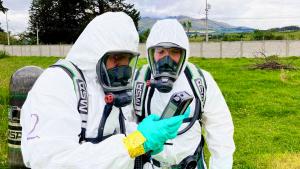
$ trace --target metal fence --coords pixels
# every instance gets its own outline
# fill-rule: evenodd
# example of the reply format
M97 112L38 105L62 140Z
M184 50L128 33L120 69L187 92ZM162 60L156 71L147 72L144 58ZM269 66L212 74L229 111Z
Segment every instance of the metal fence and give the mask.
M281 40L275 41L243 41L229 42L225 41L221 42L207 42L190 43L190 56L202 57L209 58L225 58L248 57L254 57L262 52L267 55L292 56L300 56L300 41L292 40ZM4 45L0 45L0 50L3 50L13 56L56 56L65 57L70 49L71 49L72 45L59 44L61 45L9 45L11 46ZM140 44L139 49L142 57L146 56L146 49L145 44Z

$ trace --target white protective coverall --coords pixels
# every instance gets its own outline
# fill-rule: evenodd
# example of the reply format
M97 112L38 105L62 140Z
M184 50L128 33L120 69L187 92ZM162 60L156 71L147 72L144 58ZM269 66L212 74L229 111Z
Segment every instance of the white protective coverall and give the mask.
M207 84L206 100L203 114L202 115L203 126L206 133L206 142L211 155L209 164L211 169L228 169L232 168L233 159L233 155L235 148L233 137L234 128L230 112L222 94L217 84L211 75L206 71L202 70ZM164 150L160 153L154 156L155 159L168 165L173 165L178 164L186 157L194 153L201 139L201 127L198 121L196 121L192 128L182 135L177 136L176 138L168 142L173 143L173 146L167 145L164 146ZM165 19L157 22L152 28L146 43L147 50L150 47L162 42L172 42L186 49L186 57L189 58L189 42L185 32L181 25L177 20L171 19ZM182 71L173 86L172 92L166 93L161 93L157 90L155 90L151 103L151 113L161 113L156 115L161 115L170 98L173 93L181 91L186 91L190 94L193 94L193 92L183 71ZM190 117L192 117L195 107L195 101L194 99L190 106L191 114L190 112ZM180 130L186 127L187 123L181 125ZM147 163L145 168L153 168ZM187 66L185 62L182 70ZM142 73L140 76L144 76Z
M22 109L21 122L23 135L21 147L24 160L26 166L36 169L119 169L132 169L134 165L134 159L130 158L128 152L123 143L124 134L116 134L97 144L86 142L79 144L79 135L81 131L81 118L77 108L77 97L74 89L73 82L66 72L65 73L61 68L47 68L38 79L30 92L26 101ZM105 95L97 80L96 69L96 65L98 61L107 51L122 50L128 50L137 52L138 44L138 34L131 18L124 13L120 12L113 13L109 12L102 15L98 16L88 24L67 55L66 59L72 62L82 70L87 84L88 98L88 117L86 138L96 138L98 128L105 104L104 99ZM116 130L119 131L119 120L118 122L119 111L114 107L105 125L104 135L111 134Z

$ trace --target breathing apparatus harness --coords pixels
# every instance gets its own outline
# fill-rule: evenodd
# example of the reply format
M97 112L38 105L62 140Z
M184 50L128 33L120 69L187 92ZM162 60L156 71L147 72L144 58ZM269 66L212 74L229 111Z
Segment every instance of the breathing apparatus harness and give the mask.
M144 65L137 73L134 85L133 96L134 94L133 101L134 109L138 119L138 122L141 122L146 116L151 114L151 109L150 109L152 97L154 93L155 89L155 85L151 81L151 71L148 65ZM201 118L203 111L206 98L206 92L207 88L204 76L201 70L191 63L187 62L186 69L185 67L184 73L187 78L192 90L195 97L195 110L193 116L188 118L184 119L183 123L189 123L185 128L178 132L178 136L182 134L189 130L194 124L198 119L202 126ZM193 155L191 155L182 160L178 165L171 166L171 168L185 169L198 167L204 169L203 147L204 143L204 139L202 134L201 140L198 146ZM149 161L149 157L141 156L136 158L135 165L135 169L141 169L144 163ZM161 167L161 163L153 158L153 164L158 167ZM140 76L140 74L144 74L144 76Z
M106 121L111 112L115 102L118 100L112 93L106 94L105 99L106 104L104 108L103 113L98 129L98 134L96 138L86 138L86 131L88 115L88 97L86 81L82 72L77 66L69 61L62 59L61 59L53 65L49 67L58 67L64 70L69 76L72 79L74 87L78 101L78 104L77 109L81 117L81 132L79 135L79 143L85 142L98 143L113 135L117 134L117 132L115 129L114 133L104 136L104 129ZM119 108L119 115L120 133L124 134L126 133L125 124L125 119L121 107L117 107Z

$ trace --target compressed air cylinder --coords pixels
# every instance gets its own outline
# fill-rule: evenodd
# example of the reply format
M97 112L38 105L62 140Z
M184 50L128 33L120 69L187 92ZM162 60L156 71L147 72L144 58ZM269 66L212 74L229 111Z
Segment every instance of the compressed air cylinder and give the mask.
M9 93L9 99L10 109L8 119L9 117L8 130L8 161L10 169L24 169L26 168L23 162L21 151L21 141L22 129L20 123L20 115L22 106L26 99L28 93L34 84L37 79L43 71L40 67L34 66L26 66L16 71L12 76L10 80Z

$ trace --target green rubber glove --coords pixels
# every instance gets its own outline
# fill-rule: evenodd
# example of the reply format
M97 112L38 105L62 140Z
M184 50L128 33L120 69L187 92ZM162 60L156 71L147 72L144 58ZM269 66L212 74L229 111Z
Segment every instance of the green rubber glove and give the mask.
M162 152L164 148L164 144L160 145L158 145L160 146L155 149L150 151L151 156L152 155L155 155L161 152L161 150Z
M163 152L164 144L160 145L159 146L157 149L151 151L151 155L155 155L161 152L162 150ZM190 114L190 105L186 110L184 114L183 113L184 117L184 118L188 118Z
M146 143L145 141L144 146L145 152L147 152L151 150L156 152L154 153L158 153L163 150L163 146L162 146L168 139L172 139L176 137L178 132L179 127L181 126L182 122L185 117L184 115L177 116L161 120L159 120L160 118L159 116L152 114L144 119L138 126L138 129L146 139Z
M191 109L190 111L190 106L188 106L188 108L186 110L183 115L186 117L184 118L189 118L190 113Z

